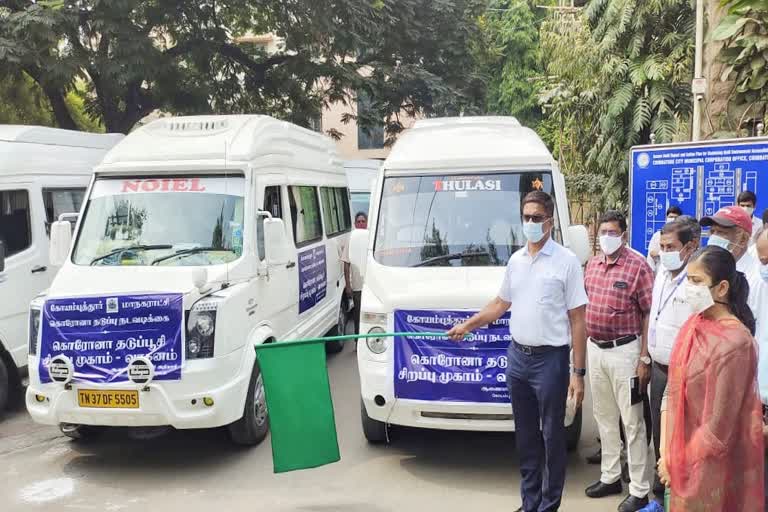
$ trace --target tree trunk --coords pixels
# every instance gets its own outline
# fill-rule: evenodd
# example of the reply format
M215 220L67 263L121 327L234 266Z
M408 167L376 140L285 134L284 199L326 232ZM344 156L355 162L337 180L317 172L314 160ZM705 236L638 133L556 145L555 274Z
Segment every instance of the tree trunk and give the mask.
M703 59L702 75L707 81L707 93L702 101L701 124L701 140L710 139L717 131L729 131L738 127L734 126L729 127L728 112L729 97L734 86L733 82L722 82L720 78L725 65L720 59L719 54L723 46L723 41L712 41L710 37L713 30L719 25L725 14L725 10L721 6L720 0L703 0L705 4L705 22L706 28L704 36Z
M40 87L49 101L57 124L60 128L72 130L79 130L79 129L67 107L63 90L61 88L48 84L43 83L43 74L39 68L35 67L25 67L24 70Z

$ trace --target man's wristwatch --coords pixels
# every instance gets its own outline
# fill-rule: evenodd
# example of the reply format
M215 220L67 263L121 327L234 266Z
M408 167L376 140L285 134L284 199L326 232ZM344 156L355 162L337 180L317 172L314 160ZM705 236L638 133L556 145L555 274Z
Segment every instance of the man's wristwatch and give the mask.
M586 374L587 370L584 368L578 368L572 367L572 373L575 375L582 377L586 376Z
M650 365L652 362L650 356L643 356L639 358L642 363L646 365Z

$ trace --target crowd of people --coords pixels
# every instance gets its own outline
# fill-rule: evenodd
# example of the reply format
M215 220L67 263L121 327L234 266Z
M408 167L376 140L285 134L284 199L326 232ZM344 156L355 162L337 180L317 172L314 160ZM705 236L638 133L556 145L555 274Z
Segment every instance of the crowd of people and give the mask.
M584 492L593 499L623 493L621 447L626 446L629 487L618 512L632 512L662 506L665 491L669 496L669 512L756 512L765 510L768 482L764 447L768 414L768 210L759 220L753 216L757 200L752 192L741 193L737 203L699 220L674 207L667 210L667 222L651 243L647 258L627 246L627 221L621 213L612 210L603 214L596 229L601 252L589 261L584 271L574 255L552 239L555 204L547 194L537 191L526 195L522 204L523 230L528 243L510 258L498 296L480 312L447 333L455 341L509 312L511 337L506 374L516 426L521 478L522 512L553 512L559 510L565 478L566 456L564 419L567 398L582 404L585 377L590 379L594 415L601 439L600 478ZM647 478L651 463L658 469L653 483ZM702 228L708 229L708 243L702 248ZM651 438L655 451L647 450Z

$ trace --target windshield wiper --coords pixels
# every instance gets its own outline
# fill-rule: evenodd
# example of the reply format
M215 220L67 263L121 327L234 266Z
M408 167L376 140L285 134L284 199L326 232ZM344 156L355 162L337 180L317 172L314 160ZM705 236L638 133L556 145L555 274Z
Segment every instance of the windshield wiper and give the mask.
M161 257L154 260L149 265L155 265L160 262L170 259L182 256L196 254L203 252L215 251L219 251L234 252L234 249L229 249L218 247L197 247L193 248L187 249L177 251L173 254Z
M469 257L482 256L486 256L490 257L492 255L486 251L480 252L466 252L454 253L443 255L436 256L425 260L416 264L410 266L413 267L419 267L428 265L435 262L443 261L447 261L466 258Z
M150 250L157 250L172 249L173 246L168 244L163 244L161 245L137 245L129 246L113 250L106 254L97 257L93 259L90 263L90 265L93 265L99 261L106 259L113 256L122 254L124 252L134 250L139 250L143 251Z

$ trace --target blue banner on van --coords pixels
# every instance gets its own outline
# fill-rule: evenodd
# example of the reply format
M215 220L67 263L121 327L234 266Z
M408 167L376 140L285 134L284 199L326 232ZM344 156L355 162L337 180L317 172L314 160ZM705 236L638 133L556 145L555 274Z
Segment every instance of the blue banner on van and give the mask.
M509 331L509 313L489 326L478 330L469 339L459 343L437 337L412 338L407 336L397 337L394 344L394 385L395 397L420 400L481 403L509 403L509 393L506 385L507 351L511 338ZM475 312L452 311L397 310L394 316L394 331L399 332L443 332L471 317Z
M153 361L155 373L154 380L177 380L181 378L184 355L182 340L183 304L182 294L153 294L104 297L90 297L47 300L44 307L41 326L39 375L42 383L51 382L47 369L48 364L56 355L64 355L71 359L74 367L74 380L97 383L127 382L127 367L135 357L144 356Z
M299 253L298 257L299 261L298 265L299 287L299 314L303 313L318 304L326 297L327 286L326 254L324 245Z

